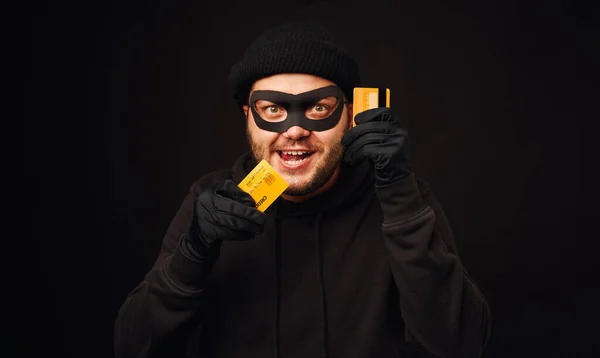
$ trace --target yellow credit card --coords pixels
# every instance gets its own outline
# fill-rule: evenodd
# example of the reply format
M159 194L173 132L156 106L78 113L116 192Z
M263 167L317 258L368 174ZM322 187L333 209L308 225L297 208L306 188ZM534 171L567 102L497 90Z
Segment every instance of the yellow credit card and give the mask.
M288 184L279 173L278 174L264 158L238 185L242 190L250 194L256 203L256 207L259 211L263 212L287 189Z
M378 88L356 87L353 92L353 126L355 126L354 117L359 113L370 109L382 107L390 107L390 89L386 88Z

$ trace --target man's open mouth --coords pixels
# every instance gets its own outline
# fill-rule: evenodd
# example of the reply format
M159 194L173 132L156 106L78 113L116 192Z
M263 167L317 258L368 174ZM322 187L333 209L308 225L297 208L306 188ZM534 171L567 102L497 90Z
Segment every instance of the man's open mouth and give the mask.
M309 158L315 152L311 151L277 151L277 152L285 163L291 166L297 165L303 162Z

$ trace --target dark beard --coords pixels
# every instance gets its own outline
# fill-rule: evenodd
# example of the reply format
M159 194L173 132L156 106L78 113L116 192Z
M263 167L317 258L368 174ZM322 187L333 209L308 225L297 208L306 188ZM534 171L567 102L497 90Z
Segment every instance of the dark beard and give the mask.
M326 184L333 175L343 157L344 150L341 143L336 143L327 155L323 164L318 165L314 173L306 185L301 188L289 188L283 193L292 196L303 196L312 193L316 191ZM271 148L262 147L253 140L249 130L247 130L246 135L249 147L254 158L258 162L265 158L263 153L270 153L272 152ZM290 144L303 144L303 140L291 142Z

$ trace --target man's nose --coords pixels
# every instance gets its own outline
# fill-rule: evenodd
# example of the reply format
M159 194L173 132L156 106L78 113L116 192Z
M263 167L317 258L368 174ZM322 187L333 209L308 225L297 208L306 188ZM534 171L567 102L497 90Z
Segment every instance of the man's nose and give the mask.
M306 137L310 135L310 131L307 130L299 126L292 126L294 127L290 127L287 131L283 132L283 136L290 139L294 140L298 140L304 137Z

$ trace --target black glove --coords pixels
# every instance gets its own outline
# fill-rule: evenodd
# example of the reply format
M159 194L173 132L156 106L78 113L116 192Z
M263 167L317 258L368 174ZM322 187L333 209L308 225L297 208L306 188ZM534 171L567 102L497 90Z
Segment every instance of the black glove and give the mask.
M250 195L242 190L231 180L227 179L223 182L212 185L197 197L194 204L194 216L190 232L183 237L182 248L186 253L196 257L203 257L207 248L217 246L224 240L243 241L253 239L255 235L262 232L266 218L265 214L256 209L254 201Z
M408 138L407 132L401 128L400 121L390 108L384 107L364 111L356 115L355 120L357 125L345 133L341 143L345 149L344 160L353 165L367 157L374 167L376 182L379 185L391 184L409 175L411 171L410 163L406 149Z

